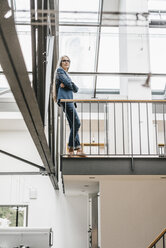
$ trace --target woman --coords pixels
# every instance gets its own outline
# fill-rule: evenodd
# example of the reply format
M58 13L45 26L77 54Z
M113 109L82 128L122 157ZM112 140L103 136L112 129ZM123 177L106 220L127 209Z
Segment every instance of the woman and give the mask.
M61 56L59 64L57 69L55 72L55 77L53 88L53 97L55 101L57 100L58 105L63 107L63 113L64 111L69 124L70 130L69 141L68 143L69 155L73 155L75 149L77 152L76 154L80 156L85 156L81 149L78 131L79 131L80 126L80 122L75 106L76 105L72 102L61 102L61 99L73 99L73 91L74 93L78 92L78 88L72 81L68 74L68 72L70 65L70 60L68 56Z

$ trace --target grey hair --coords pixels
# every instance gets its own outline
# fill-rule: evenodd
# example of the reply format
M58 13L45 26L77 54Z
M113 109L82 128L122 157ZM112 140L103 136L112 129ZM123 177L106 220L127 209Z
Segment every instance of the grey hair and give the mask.
M70 62L70 60L69 56L65 55L64 55L60 57L57 64L54 74L53 80L53 84L55 84L56 77L57 71L58 68L62 66L62 60L65 56L66 57L69 59Z
M65 55L64 55L60 57L57 64L56 70L56 72L58 68L61 67L62 67L62 60L65 56L66 57L69 59L70 62L70 60L69 56Z

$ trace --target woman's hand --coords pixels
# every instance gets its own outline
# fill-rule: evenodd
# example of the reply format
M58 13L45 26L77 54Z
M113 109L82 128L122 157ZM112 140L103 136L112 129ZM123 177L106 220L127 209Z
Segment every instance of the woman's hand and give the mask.
M61 88L64 88L65 86L62 82L60 85Z

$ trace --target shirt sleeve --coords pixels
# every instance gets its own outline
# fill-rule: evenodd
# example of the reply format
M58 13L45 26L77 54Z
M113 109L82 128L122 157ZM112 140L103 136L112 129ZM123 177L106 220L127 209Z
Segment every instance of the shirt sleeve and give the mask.
M72 82L73 91L74 93L78 92L79 88L76 86L74 82Z
M64 86L71 90L73 90L72 82L70 78L66 75L64 71L60 69L58 69L57 72L59 81L64 84Z

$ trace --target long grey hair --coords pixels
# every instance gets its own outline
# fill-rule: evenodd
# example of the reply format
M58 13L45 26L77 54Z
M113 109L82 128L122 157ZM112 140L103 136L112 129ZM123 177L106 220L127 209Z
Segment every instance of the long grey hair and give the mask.
M69 60L70 62L70 58L66 55L64 55L60 57L57 64L54 74L52 88L52 92L54 101L56 101L56 79L57 69L60 67L62 67L62 61L64 57L67 57Z

